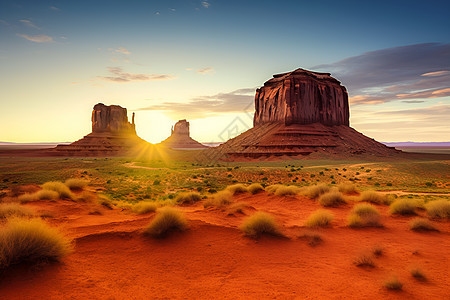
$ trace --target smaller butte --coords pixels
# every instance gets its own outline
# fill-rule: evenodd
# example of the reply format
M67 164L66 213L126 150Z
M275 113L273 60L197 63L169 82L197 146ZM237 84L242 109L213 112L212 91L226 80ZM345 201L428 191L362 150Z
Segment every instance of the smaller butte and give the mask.
M160 143L160 145L170 148L175 149L203 149L208 147L198 142L190 137L190 124L184 119L178 121L172 128L170 137Z

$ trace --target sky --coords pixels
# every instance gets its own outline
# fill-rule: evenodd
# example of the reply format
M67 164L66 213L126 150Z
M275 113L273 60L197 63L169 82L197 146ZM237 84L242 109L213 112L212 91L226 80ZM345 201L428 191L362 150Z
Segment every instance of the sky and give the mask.
M68 142L78 140L91 131L91 110L96 103L115 104L127 108L130 116L135 111L137 134L151 143L157 143L169 136L171 127L178 119L188 119L192 138L202 142L222 142L252 127L255 90L275 74L302 68L323 72L329 72L346 86L350 97L351 126L368 136L384 142L414 141L421 142L450 141L450 1L279 1L190 0L132 1L71 1L67 0L13 1L0 0L0 141L15 142Z

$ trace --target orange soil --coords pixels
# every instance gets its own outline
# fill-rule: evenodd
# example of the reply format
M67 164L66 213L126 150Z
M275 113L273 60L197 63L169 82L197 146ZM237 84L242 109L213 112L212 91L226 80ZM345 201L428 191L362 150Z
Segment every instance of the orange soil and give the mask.
M263 193L255 195L243 194L235 197L235 201L242 201L248 204L243 213L228 215L223 211L215 209L204 209L201 204L181 207L191 223L187 232L175 232L164 239L155 239L143 236L141 231L153 217L154 213L138 216L117 208L113 210L101 208L103 215L89 215L92 205L61 200L56 202L40 201L26 204L38 211L52 212L53 216L49 221L53 226L59 226L76 240L75 251L60 263L53 263L37 267L15 266L5 271L0 278L0 299L88 299L218 298L231 299L242 298L325 299L443 299L448 291L450 282L449 275L450 223L446 221L432 222L441 232L419 233L409 231L408 222L413 217L389 216L386 205L377 207L383 215L384 228L351 229L345 226L347 216L352 204L330 209L336 215L331 227L311 230L302 225L312 211L321 208L317 202L301 196L291 197L278 197ZM256 210L263 210L274 214L288 238L265 237L256 241L243 236L238 227L244 217ZM383 248L383 255L375 258L375 268L361 268L353 265L353 259L363 251L370 251L376 244ZM396 292L385 290L382 282L393 274L404 284L403 291ZM308 232L320 233L324 241L313 248L301 235ZM426 282L416 281L408 271L413 266L419 266L430 280Z

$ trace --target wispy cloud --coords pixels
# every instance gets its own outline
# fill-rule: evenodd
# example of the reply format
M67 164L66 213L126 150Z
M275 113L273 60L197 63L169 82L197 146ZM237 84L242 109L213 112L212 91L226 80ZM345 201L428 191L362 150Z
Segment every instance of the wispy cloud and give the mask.
M53 40L53 38L47 35L39 34L41 35L33 35L21 34L17 34L17 35L26 39L33 42L39 43L52 42Z
M219 115L223 113L240 113L245 112L250 106L253 110L253 102L256 88L246 88L224 93L219 93L214 95L200 96L192 98L186 102L166 102L137 109L138 110L162 110L175 117L179 117L188 116L192 119Z
M207 1L202 1L201 3L204 8L209 8L211 4Z
M209 66L209 67L202 68L197 70L197 72L204 75L205 74L211 74L215 73L215 71L213 67Z
M60 9L58 7L54 6L51 6L48 8L54 11L59 11Z
M165 80L171 80L176 78L175 76L164 74L141 74L124 72L121 67L108 67L108 72L114 76L98 76L99 79L112 82L120 83L124 83L136 81L142 81Z
M403 99L422 99L444 97L450 95L447 90L450 86L450 49L450 44L426 43L385 49L368 52L330 64L311 67L315 69L330 72L348 87L351 104L378 104Z
M114 52L121 53L121 54L130 55L131 53L130 51L123 47L119 47L119 48L114 50Z
M40 30L42 28L40 28L33 23L31 23L33 22L27 19L22 19L18 21L24 24L29 27Z

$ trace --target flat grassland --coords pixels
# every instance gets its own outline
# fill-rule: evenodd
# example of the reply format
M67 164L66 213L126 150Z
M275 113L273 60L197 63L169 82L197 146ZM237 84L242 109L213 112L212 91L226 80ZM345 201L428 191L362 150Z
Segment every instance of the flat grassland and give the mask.
M450 259L450 223L448 218L432 219L425 209L427 203L437 200L450 201L450 160L357 161L353 160L298 160L244 163L218 162L205 164L190 160L138 160L126 158L104 158L0 157L0 203L18 202L22 195L39 191L45 182L79 178L89 182L87 187L74 191L73 199L31 200L21 204L31 209L52 226L58 227L75 241L75 251L60 262L34 265L18 264L0 272L0 295L6 299L94 298L129 299L164 298L273 298L404 299L443 299L448 292ZM176 231L164 238L155 239L142 233L144 229L158 212L153 209L143 214L133 211L134 204L153 201L158 206L174 206L186 216L188 229L182 232ZM308 197L307 188L322 183L332 188L349 182L358 189L343 195L346 203L326 208L334 217L328 226L316 228L304 225L311 213L323 208L316 198ZM378 191L386 202L373 204L381 215L379 227L350 228L347 219L354 205L361 202L360 193L369 190ZM265 191L258 193L235 193L226 205L206 207L202 204L228 186L240 183L246 185L257 183L267 186L279 184L297 186L295 195L281 196ZM257 211L263 211L273 215L284 237L265 236L256 240L245 236L239 228L245 219ZM390 214L388 204L401 199L412 200L417 206L414 215ZM438 231L417 232L410 229L409 223L416 217L427 218ZM192 203L180 203L177 196L183 192L198 192L201 199ZM391 291L382 284L394 275L404 285L401 291ZM362 255L370 256L373 267L356 266L355 261ZM412 274L412 269L422 271L427 280L418 280Z

